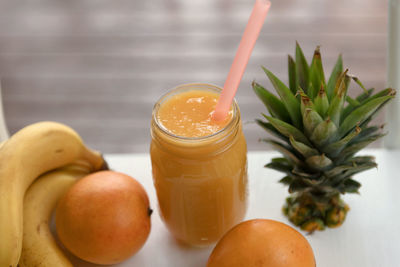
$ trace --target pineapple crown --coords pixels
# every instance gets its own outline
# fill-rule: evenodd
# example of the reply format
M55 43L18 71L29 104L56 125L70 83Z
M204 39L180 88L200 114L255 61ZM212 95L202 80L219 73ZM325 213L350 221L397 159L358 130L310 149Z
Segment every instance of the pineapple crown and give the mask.
M273 86L279 98L254 81L252 86L256 94L265 105L270 115L262 114L267 121L257 119L256 122L268 132L279 139L263 139L283 154L285 158L276 158L265 166L285 173L286 175L280 182L289 185L289 192L309 192L314 195L321 195L358 192L360 184L352 179L352 175L377 166L372 156L354 156L358 151L385 135L382 131L383 126L369 126L370 122L383 106L395 96L395 89L388 88L374 94L374 89L366 89L358 78L348 74L348 70L343 70L343 62L340 54L330 76L326 82L321 57L320 48L316 47L311 63L308 64L301 48L296 41L295 60L289 54L288 61L289 87L287 86L266 68L262 67ZM347 95L350 81L354 81L363 90L355 99Z

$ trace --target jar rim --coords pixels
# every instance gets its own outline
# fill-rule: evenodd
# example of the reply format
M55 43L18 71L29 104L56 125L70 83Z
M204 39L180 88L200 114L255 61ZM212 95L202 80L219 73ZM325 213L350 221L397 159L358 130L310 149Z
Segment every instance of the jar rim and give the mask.
M169 90L159 98L153 107L152 115L152 119L158 129L164 134L172 138L184 141L200 141L207 140L211 138L215 137L225 132L234 126L240 117L239 108L236 99L233 99L232 105L232 116L229 122L221 129L216 132L209 135L197 137L191 137L181 136L174 134L167 129L162 124L158 119L158 111L163 102L171 96L177 93L186 91L195 90L207 90L215 92L220 93L222 92L222 88L216 85L208 83L202 83L198 82L196 83L188 83L179 85Z

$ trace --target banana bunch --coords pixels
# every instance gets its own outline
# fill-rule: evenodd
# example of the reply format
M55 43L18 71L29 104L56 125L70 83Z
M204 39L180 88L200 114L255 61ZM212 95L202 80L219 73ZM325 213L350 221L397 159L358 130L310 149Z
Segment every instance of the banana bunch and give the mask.
M51 214L57 201L76 179L90 173L104 168L106 164L101 154L86 147L78 134L70 128L62 124L53 122L39 122L23 128L0 146L0 267L16 267L18 263L22 266L72 266L59 249L51 235L48 226ZM38 181L31 185L37 178Z

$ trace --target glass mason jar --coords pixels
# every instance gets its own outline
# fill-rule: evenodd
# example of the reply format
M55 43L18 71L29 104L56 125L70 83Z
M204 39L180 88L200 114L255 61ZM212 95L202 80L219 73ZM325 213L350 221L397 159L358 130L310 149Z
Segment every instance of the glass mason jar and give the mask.
M214 243L220 239L225 232L244 219L247 206L247 151L245 138L243 134L239 108L235 100L232 105L232 118L224 128L213 134L202 137L183 137L174 135L164 128L158 120L158 110L168 98L174 95L192 90L202 90L220 93L222 89L214 85L197 83L181 85L172 90L162 97L155 105L153 109L151 127L151 134L152 138L150 150L153 178L158 200L161 217L169 230L175 238L188 244L196 246L204 246Z

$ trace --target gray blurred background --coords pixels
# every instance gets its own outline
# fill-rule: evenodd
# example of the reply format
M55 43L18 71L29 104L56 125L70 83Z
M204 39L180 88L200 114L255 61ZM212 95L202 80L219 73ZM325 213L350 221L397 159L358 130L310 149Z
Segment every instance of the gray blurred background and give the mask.
M148 152L150 139L149 128L152 107L159 96L178 84L190 82L207 82L219 85L223 84L253 5L253 0L80 0L75 1L55 0L6 1L0 0L0 71L6 120L11 133L30 123L42 120L53 120L65 123L76 129L89 145L106 153ZM237 99L240 105L249 150L267 149L257 141L266 134L252 122L265 109L252 92L250 85L254 79L266 86L272 88L259 66L264 65L287 82L287 54L294 52L295 40L299 41L309 61L316 45L321 45L325 69L329 73L339 53L343 53L345 66L362 80L367 87L375 87L381 89L385 86L386 70L387 0L274 0L239 89Z

